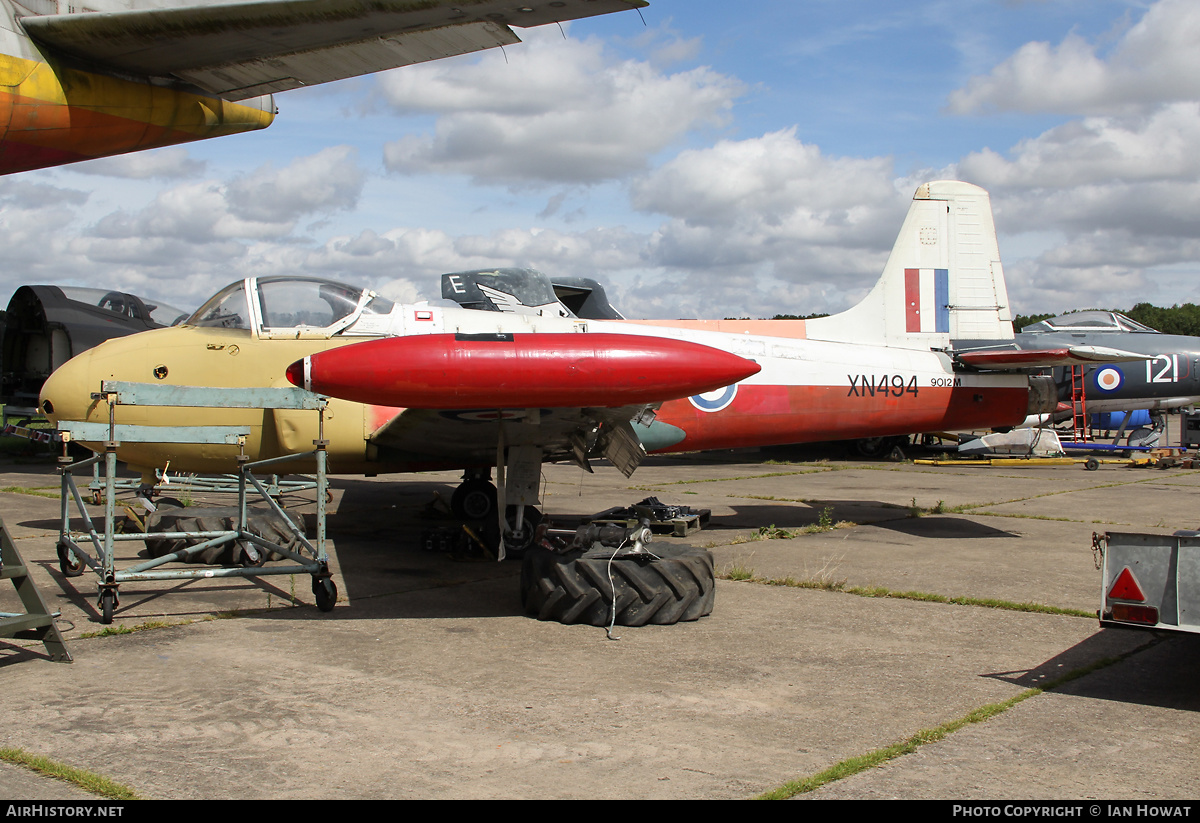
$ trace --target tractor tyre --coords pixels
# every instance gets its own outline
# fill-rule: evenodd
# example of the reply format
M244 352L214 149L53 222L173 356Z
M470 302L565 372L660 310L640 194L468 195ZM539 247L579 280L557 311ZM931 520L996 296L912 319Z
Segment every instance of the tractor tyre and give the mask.
M161 509L148 517L146 544L148 555L156 557L175 552L204 541L197 538L174 537L173 533L232 530L237 522L237 507L192 507L180 509ZM258 566L265 562L280 559L284 556L245 541L235 541L206 549L193 557L189 562L214 565ZM293 551L299 550L299 541L280 517L270 510L251 508L248 513L247 530L261 538Z
M607 626L613 622L613 589L616 593L615 624L624 626L669 625L682 621L693 621L712 613L715 595L714 561L710 551L689 547L655 547L648 557L612 557L612 550L606 549L558 553L536 545L526 552L523 562L521 580L521 598L526 612L542 620L554 620L562 623Z

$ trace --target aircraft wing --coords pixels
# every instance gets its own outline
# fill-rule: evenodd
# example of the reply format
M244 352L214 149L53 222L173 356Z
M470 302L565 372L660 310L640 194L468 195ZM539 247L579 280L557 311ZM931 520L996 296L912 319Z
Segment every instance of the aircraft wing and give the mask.
M1103 363L1145 361L1153 356L1098 346L1073 346L1051 349L1021 349L1011 348L962 351L949 353L955 361L970 367L987 370L1006 370Z
M508 0L262 0L125 11L26 16L20 21L31 38L49 49L113 70L141 76L176 77L228 100L239 100L441 58L521 42L511 27L525 28L647 6L646 0L534 0L519 5Z

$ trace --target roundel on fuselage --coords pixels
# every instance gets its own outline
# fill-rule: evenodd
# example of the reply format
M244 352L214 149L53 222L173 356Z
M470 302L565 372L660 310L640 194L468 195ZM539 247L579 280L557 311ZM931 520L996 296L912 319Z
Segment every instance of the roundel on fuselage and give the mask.
M1119 389L1123 383L1123 375L1119 368L1112 366L1107 366L1097 371L1095 377L1096 387L1103 392L1110 393Z
M733 401L737 392L737 383L723 388L689 397L690 404L704 412L717 412L729 406Z

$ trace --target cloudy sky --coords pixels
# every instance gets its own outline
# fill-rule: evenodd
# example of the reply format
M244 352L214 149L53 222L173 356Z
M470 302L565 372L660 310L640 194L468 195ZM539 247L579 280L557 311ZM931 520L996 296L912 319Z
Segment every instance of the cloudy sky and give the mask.
M614 302L630 317L725 317L838 311L856 302L877 278L915 187L926 179L958 178L991 190L1013 309L1021 313L1200 301L1200 5L1194 0L745 0L655 0L644 10L520 32L522 45L278 95L279 118L266 131L0 178L0 225L5 241L0 300L22 283L86 284L131 291L189 309L238 276L287 273L325 276L374 288L398 300L437 299L441 272L495 266L524 266L606 282Z

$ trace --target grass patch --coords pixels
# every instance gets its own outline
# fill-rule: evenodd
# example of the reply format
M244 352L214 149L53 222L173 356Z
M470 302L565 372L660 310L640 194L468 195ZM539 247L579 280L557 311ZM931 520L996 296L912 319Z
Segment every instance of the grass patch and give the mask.
M740 561L736 561L717 573L718 578L734 581L752 581L756 578L753 568L743 565Z
M793 530L783 529L772 524L768 526L760 527L756 532L749 535L734 538L729 545L772 539L790 539L806 534L822 533L840 528L849 528L858 524L847 521L833 522L833 507L824 507L819 514L818 522Z
M188 625L198 621L189 619L178 621L151 620L132 626L127 625L107 626L103 629L95 632L80 633L79 639L86 639L133 634L139 632L171 627ZM215 618L208 617L202 620L210 620Z
M94 773L57 762L41 756L35 755L18 748L0 748L0 761L23 767L79 787L83 790L98 796L116 800L136 800L143 799L131 789Z
M7 493L24 494L28 495L54 499L59 499L60 495L58 487L33 487L9 486L0 488L0 492ZM54 489L54 491L45 491L48 489Z
M717 575L723 579L736 579L765 585L830 591L870 598L886 598L980 607L1027 613L1045 614L1096 619L1096 612L1028 602L1017 602L998 599L960 596L953 597L934 593L913 591L896 591L883 586L848 586L845 580L834 580L827 569L823 569L816 575L799 579L789 576L778 578L757 577L750 569L748 575L731 577L732 568Z
M786 783L774 790L760 795L757 799L785 800L815 790L826 784L851 776L917 750L921 746L943 739L963 727L985 721L1006 711L1019 703L1097 670L1122 660L1145 647L1144 646L1120 656L1107 658L1068 673L1039 687L1028 689L1007 700L982 706L962 717L933 728L922 730L903 741L843 761L815 775Z

